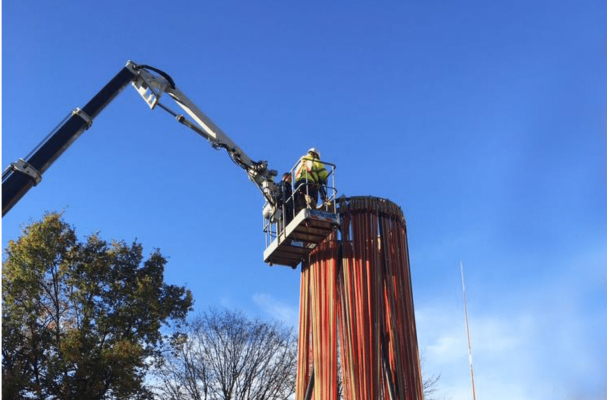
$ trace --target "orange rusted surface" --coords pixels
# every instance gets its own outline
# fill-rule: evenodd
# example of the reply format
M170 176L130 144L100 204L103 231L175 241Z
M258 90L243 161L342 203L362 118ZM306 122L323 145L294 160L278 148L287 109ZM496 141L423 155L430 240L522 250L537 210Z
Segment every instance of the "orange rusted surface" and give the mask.
M388 200L371 197L352 197L339 202L340 231L332 234L312 252L302 266L299 339L299 355L296 400L338 400L339 381L344 399L361 400L381 399L422 400L422 384L416 332L405 220L401 208Z

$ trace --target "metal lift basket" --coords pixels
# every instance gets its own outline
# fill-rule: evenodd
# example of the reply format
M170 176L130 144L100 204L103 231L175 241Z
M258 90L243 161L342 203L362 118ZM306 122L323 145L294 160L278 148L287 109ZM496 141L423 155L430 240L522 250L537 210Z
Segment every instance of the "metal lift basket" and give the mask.
M321 242L330 234L339 223L337 214L320 210L308 209L302 209L286 227L270 244L264 252L264 261L271 265L281 265L290 266L294 268Z
M297 204L304 194L308 194L308 182L300 183L299 187L292 187L291 183L288 184L290 194L282 197L283 201L278 213L270 217L264 216L264 230L266 238L266 248L263 255L264 261L270 265L282 265L294 268L340 224L336 208L335 165L326 161L322 161L328 173L326 182L321 189L322 204L316 208L301 208ZM294 177L298 163L291 170L289 174ZM284 216L291 217L287 219L289 223L284 226ZM281 185L285 184L284 180Z

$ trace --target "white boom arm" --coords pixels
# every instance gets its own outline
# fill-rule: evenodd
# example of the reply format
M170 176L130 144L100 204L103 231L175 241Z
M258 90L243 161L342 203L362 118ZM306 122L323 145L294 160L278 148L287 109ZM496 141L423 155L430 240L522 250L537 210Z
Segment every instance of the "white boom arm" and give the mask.
M267 169L267 161L254 161L238 146L206 115L180 90L176 87L171 78L163 72L147 66L141 66L129 61L126 66L137 76L132 84L152 110L157 106L159 106L174 116L177 120L208 140L215 149L222 148L226 150L233 161L247 172L249 179L257 185L268 203L274 206L276 202L277 188L272 179L277 175L276 171ZM191 119L175 112L158 101L164 92L175 101ZM155 74L147 70L153 70Z

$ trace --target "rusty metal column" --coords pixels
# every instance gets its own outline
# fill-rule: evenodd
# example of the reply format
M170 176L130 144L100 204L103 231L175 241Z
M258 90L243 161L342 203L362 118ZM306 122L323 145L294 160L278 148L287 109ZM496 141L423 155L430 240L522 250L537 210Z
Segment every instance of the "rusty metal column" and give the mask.
M299 361L296 399L304 400L305 393L313 389L314 400L329 400L337 398L339 389L337 372L341 371L341 390L344 399L359 400L381 399L422 400L422 381L419 360L405 221L401 208L388 200L371 197L353 197L341 200L338 209L341 227L340 232L331 235L312 253L302 267L302 277L300 313Z

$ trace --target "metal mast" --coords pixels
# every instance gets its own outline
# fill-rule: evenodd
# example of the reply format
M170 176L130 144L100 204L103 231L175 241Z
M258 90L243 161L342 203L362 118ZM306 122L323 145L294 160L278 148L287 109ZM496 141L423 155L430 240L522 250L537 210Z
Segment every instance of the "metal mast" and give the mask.
M465 288L464 275L463 262L460 261L460 265L462 284L465 312L466 329L467 333L468 348L469 362L470 366L471 382L472 388L473 400L476 400L475 392L475 388L473 367L472 356L471 343L471 339L469 327L468 317L467 302Z

